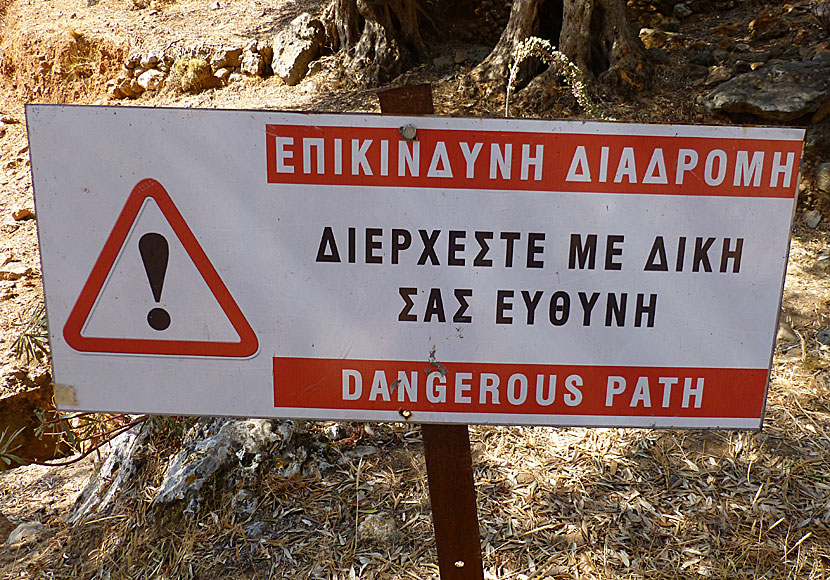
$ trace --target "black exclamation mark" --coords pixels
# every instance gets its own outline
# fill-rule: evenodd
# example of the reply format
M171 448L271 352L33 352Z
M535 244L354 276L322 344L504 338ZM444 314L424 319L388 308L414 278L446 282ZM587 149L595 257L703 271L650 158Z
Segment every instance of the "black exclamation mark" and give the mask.
M160 302L169 256L169 247L167 241L163 235L156 233L147 233L139 239L139 250L155 301ZM147 321L152 328L158 331L163 331L170 326L171 319L169 313L161 308L154 308L147 314Z

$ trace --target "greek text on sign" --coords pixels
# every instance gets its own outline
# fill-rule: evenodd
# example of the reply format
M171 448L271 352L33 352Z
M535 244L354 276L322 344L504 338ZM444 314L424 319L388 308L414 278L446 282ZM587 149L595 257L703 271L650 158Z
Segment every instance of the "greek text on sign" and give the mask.
M46 294L57 383L75 388L78 409L161 413L369 420L566 425L754 428L761 425L796 192L803 131L794 129L664 126L547 121L465 119L33 105L27 108Z

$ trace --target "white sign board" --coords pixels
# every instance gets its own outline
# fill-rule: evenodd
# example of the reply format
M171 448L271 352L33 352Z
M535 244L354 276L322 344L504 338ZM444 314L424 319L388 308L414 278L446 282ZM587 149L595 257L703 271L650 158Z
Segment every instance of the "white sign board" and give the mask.
M362 420L566 425L755 428L761 424L795 200L803 130L421 117L33 105L27 107L42 262L56 383L74 390L78 410ZM414 141L401 137L406 124L418 129Z

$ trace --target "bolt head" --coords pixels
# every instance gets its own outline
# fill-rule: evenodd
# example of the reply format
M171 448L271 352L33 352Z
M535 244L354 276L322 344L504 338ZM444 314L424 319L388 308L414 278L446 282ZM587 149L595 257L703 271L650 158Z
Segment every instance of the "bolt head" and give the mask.
M413 141L417 136L417 128L413 125L409 124L400 128L400 133L404 140L409 141Z

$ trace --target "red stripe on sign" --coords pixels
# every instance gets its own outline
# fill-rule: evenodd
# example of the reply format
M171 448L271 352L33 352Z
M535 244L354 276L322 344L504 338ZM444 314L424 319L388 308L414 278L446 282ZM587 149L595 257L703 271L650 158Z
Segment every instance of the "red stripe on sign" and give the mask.
M795 198L802 141L694 137L672 137L419 129L415 140L404 141L396 128L339 127L266 125L267 182L272 183L330 185L542 191Z
M455 363L295 358L277 357L274 361L274 405L278 408L291 408L431 412L494 414L676 417L761 418L768 375L768 369L713 369L658 367L571 366L565 365L474 363Z

